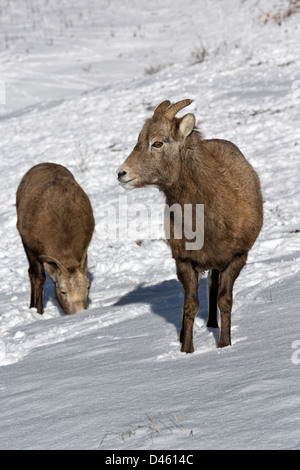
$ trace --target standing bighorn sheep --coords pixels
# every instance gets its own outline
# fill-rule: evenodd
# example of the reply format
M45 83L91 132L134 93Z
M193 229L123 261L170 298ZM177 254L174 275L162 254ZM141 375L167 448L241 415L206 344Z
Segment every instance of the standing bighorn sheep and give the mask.
M51 163L42 163L31 168L24 176L18 188L16 202L18 219L17 225L29 263L29 276L31 284L31 295L30 308L34 306L41 315L44 311L43 304L43 292L45 281L45 268L55 284L55 291L58 302L67 314L71 314L79 312L87 308L88 294L90 283L87 271L87 252L94 228L94 222L93 211L88 197L69 171L63 166Z
M211 269L208 327L218 327L217 316L217 307L219 307L221 318L221 329L218 347L224 347L231 344L231 318L233 285L246 262L248 253L255 241L261 229L263 216L261 191L258 175L237 147L229 141L216 139L204 140L201 135L195 128L195 115L188 114L181 118L175 117L179 110L191 104L191 100L187 99L171 105L170 101L164 101L156 109L152 118L146 120L134 149L118 171L118 178L123 187L129 189L152 185L165 193L167 206L180 205L184 214L184 205L191 204L193 208L192 224L194 229L197 223L195 209L198 204L204 204L204 243L201 249L187 249L185 234L181 239L173 235L176 229L174 218L170 220L170 243L172 254L176 261L177 275L183 285L184 293L184 302L183 317L180 339L182 345L181 352L193 353L193 330L194 320L199 308L198 289L199 273Z

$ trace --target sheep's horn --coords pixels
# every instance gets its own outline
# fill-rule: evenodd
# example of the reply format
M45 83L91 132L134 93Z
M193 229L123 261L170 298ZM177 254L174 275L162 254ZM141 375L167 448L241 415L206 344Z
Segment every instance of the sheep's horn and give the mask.
M154 115L152 115L156 118L160 118L168 107L170 106L171 102L169 100L165 100L159 105L157 107L154 112Z
M169 120L172 120L179 111L192 103L192 100L190 99L184 99L186 100L182 100L172 105L165 111L164 116L166 118Z

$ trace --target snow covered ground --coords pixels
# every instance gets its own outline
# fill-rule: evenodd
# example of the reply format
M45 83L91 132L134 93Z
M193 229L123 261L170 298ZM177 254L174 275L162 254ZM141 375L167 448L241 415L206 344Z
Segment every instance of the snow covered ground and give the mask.
M0 8L0 259L0 449L300 449L300 356L299 287L300 227L299 212L300 190L300 25L300 10L286 17L288 0L209 1L177 0L75 0L2 0ZM235 286L232 334L233 347L217 350L218 332L205 328L207 314L206 279L200 285L201 305L195 327L195 354L180 354L179 334L183 297L172 259L158 220L154 221L154 235L147 230L151 208L159 211L165 200L155 188L126 192L116 183L116 171L134 145L145 118L151 115L153 107L165 99L175 100L193 98L189 112L194 112L206 138L221 137L236 142L260 175L264 199L264 227ZM62 313L56 300L51 279L46 279L44 316L29 308L29 284L26 259L16 227L15 194L20 178L34 164L49 161L66 165L89 195L94 209L96 228L89 252L89 268L92 281L89 309L70 318ZM117 223L126 204L131 232L118 229ZM137 226L141 231L136 238L131 234Z

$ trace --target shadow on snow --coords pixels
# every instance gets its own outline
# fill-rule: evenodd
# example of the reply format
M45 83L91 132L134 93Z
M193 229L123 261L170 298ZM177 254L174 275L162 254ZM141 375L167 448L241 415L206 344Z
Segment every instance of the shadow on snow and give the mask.
M155 285L147 286L142 283L126 294L117 301L113 306L123 306L133 304L149 304L152 312L164 318L168 322L175 326L178 334L179 335L181 329L183 302L182 288L181 283L177 280L173 279L171 280L167 280ZM204 320L205 324L207 322L208 314L207 283L207 278L202 278L199 289L199 298L200 304L199 311L197 316ZM212 329L217 343L219 334L217 329Z

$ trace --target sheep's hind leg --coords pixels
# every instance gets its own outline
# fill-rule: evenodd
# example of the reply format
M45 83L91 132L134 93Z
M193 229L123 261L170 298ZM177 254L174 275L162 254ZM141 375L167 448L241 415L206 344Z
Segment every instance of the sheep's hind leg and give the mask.
M218 298L218 305L220 310L221 318L221 326L220 337L218 347L220 348L225 347L231 345L231 321L232 299L233 285L239 274L242 269L246 263L247 258L247 254L243 254L235 257L232 262L228 265L226 269L220 273L220 282Z
M29 265L28 273L29 275L31 287L30 308L37 308L38 313L43 314L44 310L43 305L43 291L46 278L45 273L44 267L28 249L24 245L25 251L28 259Z
M218 328L217 313L217 304L219 285L219 271L216 269L212 269L209 274L208 279L208 285L209 307L209 314L208 318L207 327L214 328Z

